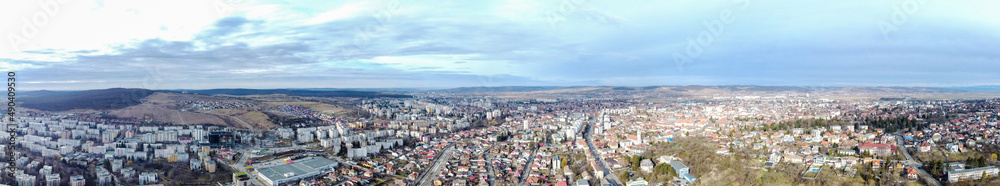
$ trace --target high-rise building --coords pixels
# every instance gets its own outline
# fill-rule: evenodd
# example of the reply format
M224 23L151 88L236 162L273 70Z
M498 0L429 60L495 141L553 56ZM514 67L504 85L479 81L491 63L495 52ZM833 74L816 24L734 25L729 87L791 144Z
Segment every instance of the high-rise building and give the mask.
M157 177L157 173L153 172L144 172L140 174L139 177L140 184L144 185L148 184L152 184L157 182L156 177Z
M36 185L36 181L35 179L36 177L32 175L21 173L14 176L16 177L16 181L18 184L19 185L28 185L32 186Z
M85 184L86 183L83 175L75 175L70 177L70 186L84 186Z
M108 186L113 185L111 175L109 171L102 167L97 167L96 173L96 177L98 180L97 182L99 186Z
M45 181L47 186L59 186L60 184L61 178L59 174L48 174L46 177Z
M42 167L43 168L39 170L39 175L47 175L52 173L53 169L53 167L48 165L46 165Z

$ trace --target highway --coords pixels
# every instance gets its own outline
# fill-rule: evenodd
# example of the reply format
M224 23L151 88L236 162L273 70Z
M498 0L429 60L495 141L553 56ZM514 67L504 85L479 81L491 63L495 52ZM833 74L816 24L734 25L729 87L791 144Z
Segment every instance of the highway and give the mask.
M922 165L921 163L914 160L905 148L905 143L904 145L903 137L897 134L896 137L898 142L898 146L899 150L903 153L907 160L907 163L917 171L920 177L924 179L925 181L934 185L941 186L942 184L940 183L924 170L920 168Z

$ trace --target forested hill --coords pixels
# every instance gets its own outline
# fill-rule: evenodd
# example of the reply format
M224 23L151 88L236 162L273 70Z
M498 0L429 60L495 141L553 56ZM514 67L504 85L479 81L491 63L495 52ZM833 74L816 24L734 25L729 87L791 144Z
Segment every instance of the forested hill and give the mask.
M137 89L114 88L110 89L78 91L28 91L18 92L16 101L20 107L36 109L46 111L63 111L75 109L83 109L106 110L119 109L140 104L142 99L156 92L155 90Z

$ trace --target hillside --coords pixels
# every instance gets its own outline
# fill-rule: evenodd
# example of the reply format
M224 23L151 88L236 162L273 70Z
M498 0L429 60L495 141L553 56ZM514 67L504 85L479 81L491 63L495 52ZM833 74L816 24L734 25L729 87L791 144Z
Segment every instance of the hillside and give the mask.
M393 98L408 98L413 97L408 95L394 94L364 91L324 91L306 90L284 89L209 89L205 90L189 90L188 93L194 93L212 95L233 95L238 96L253 95L276 94L283 94L293 96L318 97L347 97L370 98L384 97Z
M566 89L585 88L581 86L570 87L548 86L501 86L499 87L464 87L449 89L441 90L439 91L452 92L521 92L542 91L555 90Z
M182 125L195 124L209 124L227 126L240 126L232 123L227 123L225 119L213 114L198 112L182 111L178 110L184 106L176 101L193 101L197 100L216 101L223 101L223 99L210 96L188 94L184 94L168 92L158 92L143 99L141 104L130 106L126 108L110 110L109 114L115 116L125 118L142 118L147 115L152 116L154 121L159 122L178 124Z
M131 89L116 88L112 89L95 90L77 91L29 91L19 92L17 101L21 102L18 106L45 111L64 111L76 109L108 110L125 108L131 106L141 104L143 99L157 92L153 90L139 89Z

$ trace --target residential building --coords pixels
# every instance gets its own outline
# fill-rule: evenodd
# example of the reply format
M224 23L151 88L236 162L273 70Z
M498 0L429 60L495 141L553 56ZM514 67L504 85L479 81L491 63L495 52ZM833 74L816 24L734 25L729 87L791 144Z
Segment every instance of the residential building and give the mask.
M980 179L984 174L992 177L996 177L1000 171L996 166L988 166L990 167L985 167L969 169L958 169L947 172L948 176L948 182L954 183L963 180L976 180Z
M83 175L73 175L75 176L71 176L69 182L70 180L70 186L83 186L87 184Z

